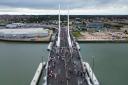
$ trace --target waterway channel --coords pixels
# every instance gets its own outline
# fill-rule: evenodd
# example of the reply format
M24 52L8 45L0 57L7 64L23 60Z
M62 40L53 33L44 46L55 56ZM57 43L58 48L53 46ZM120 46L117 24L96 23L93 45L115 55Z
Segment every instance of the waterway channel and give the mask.
M46 43L22 43L16 42L18 43L12 42L0 42L0 85L29 85L32 79L39 64L42 60L45 61L47 61L48 53L46 49L48 44ZM89 62L92 67L92 56L94 56L94 70L95 74L99 81L101 85L128 85L127 78L128 80L128 44L126 43L82 43L80 44L81 50L81 55L83 56L83 60Z

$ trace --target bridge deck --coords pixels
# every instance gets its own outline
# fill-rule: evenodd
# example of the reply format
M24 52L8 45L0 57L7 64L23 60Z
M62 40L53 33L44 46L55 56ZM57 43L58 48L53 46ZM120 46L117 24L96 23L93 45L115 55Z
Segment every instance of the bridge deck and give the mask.
M67 29L65 28L61 28L60 39L60 47L56 47L57 35L56 38L53 42L52 50L51 50L48 63L47 78L47 85L88 85L87 82L86 77L85 79L86 73L87 72L84 72L81 59L78 48L77 49L76 44L73 38L72 37L71 35L72 47L72 48L69 47Z

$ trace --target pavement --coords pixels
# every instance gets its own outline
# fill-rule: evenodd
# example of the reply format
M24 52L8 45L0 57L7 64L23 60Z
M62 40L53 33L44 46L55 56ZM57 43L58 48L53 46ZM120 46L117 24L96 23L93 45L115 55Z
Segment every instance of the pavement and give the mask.
M75 41L71 35L72 47L71 49L69 46L68 40L67 37L68 39L67 33L68 33L66 28L61 28L60 35L60 47L58 47L56 46L57 36L59 34L56 34L55 40L53 42L52 50L51 50L48 62L47 77L47 85L88 85L86 78L86 72L84 72L81 59L79 51L77 48Z

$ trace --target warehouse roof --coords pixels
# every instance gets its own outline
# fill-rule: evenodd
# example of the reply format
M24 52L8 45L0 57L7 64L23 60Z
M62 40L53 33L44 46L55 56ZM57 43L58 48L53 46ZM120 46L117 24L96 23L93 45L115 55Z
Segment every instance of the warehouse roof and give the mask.
M20 29L0 29L0 34L29 34L42 33L48 33L48 30L41 28L31 28L27 29L24 28Z

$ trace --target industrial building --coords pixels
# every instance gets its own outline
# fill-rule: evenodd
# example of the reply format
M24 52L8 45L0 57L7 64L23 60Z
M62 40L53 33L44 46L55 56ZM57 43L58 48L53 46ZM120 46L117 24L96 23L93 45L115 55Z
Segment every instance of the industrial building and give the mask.
M0 38L27 38L40 37L45 37L49 35L48 30L47 29L39 28L31 28L27 29L24 28L20 29L0 29Z
M87 23L86 26L87 30L88 29L92 28L91 29L99 30L103 28L104 26L104 24L100 22L90 22L92 23Z
M10 24L8 24L7 23L6 28L15 28L24 26L26 24L20 23L14 23Z

